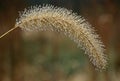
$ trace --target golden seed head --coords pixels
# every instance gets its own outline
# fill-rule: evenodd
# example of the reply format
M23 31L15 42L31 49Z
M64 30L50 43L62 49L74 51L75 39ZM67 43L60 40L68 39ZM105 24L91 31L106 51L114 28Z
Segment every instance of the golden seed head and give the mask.
M31 31L41 31L46 30L55 31L63 34L67 36L75 42L76 42L78 46L82 48L89 57L90 61L94 64L93 65L99 69L105 69L105 68L107 64L107 60L104 53L104 46L102 42L100 41L99 37L94 31L94 30L88 22L82 17L77 15L71 11L68 10L64 8L55 7L53 6L47 5L42 7L40 6L31 8L30 10L25 9L25 10L21 15L20 13L20 17L16 23L16 26L18 26L24 30L28 32Z

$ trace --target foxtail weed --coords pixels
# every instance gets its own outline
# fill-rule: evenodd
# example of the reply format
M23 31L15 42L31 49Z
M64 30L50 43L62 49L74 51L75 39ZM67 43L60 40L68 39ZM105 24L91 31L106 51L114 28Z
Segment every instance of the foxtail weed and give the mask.
M3 37L15 29L19 27L20 28L24 31L26 32L39 31L46 31L46 30L59 32L59 33L63 34L68 37L76 43L77 43L78 47L81 47L89 57L90 60L94 66L98 69L102 70L106 68L107 63L107 59L105 53L104 46L99 37L95 32L94 29L83 17L79 16L71 11L64 8L55 7L50 5L45 5L47 6L35 6L30 9L26 9L22 12L21 12L19 17L16 22L15 26L7 32L1 36L0 37L1 38Z

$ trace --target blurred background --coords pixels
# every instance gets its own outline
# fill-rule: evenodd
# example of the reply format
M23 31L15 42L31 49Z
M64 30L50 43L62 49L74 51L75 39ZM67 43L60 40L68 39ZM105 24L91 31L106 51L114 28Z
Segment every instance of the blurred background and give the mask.
M84 51L79 48L77 48L77 45L72 41L70 39L55 33L56 32L40 32L39 34L35 34L29 35L30 34L22 35L20 28L19 30L19 28L15 30L8 35L1 39L0 40L0 81L120 81L120 27L120 0L0 0L0 35L12 28L16 22L16 18L18 18L18 11L21 11L28 7L36 5L49 4L51 4L60 7L64 7L70 10L72 10L78 14L86 18L92 25L97 31L97 32L100 36L106 47L106 52L109 56L109 64L108 69L104 72L95 71L94 67L90 64L88 57L84 55Z

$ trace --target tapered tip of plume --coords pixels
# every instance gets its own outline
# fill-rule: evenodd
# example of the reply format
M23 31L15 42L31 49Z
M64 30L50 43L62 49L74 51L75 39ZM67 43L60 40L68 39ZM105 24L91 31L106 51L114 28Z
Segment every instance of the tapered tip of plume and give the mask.
M99 69L105 69L107 64L107 59L104 52L104 46L102 42L101 42L99 37L95 32L94 30L88 22L82 17L77 15L71 11L68 10L64 8L55 7L50 5L48 5L44 6L33 7L30 9L26 9L20 14L20 18L17 20L16 25L17 26L18 26L27 32L32 31L43 31L47 30L59 32L59 33L63 34L71 39L80 47L84 50L85 50L85 53L89 56L90 60L93 64L93 65Z

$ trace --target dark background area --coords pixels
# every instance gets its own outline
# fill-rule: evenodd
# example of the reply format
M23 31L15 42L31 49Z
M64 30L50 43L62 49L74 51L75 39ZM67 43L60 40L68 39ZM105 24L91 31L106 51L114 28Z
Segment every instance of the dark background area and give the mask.
M106 47L107 54L108 54L110 59L109 61L109 65L107 71L103 72L95 71L94 68L89 62L88 58L80 48L77 48L77 45L75 44L69 39L63 36L62 37L54 32L53 33L47 32L40 32L39 35L25 35L25 36L21 33L21 29L18 28L0 40L0 81L120 81L120 1L118 0L0 0L0 35L12 28L16 22L16 19L19 17L18 12L23 10L28 7L36 5L50 4L55 6L62 7L66 8L84 17L87 21L91 23L92 26L94 26L100 36Z

